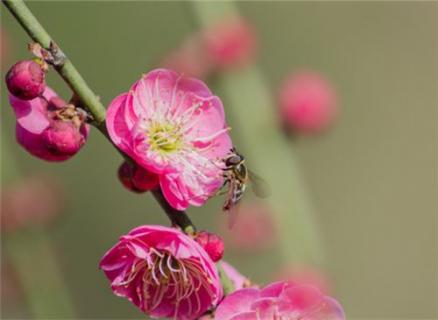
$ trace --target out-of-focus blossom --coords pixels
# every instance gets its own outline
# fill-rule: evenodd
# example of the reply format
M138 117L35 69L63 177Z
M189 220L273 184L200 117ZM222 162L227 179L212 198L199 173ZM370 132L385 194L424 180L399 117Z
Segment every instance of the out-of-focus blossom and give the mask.
M100 267L111 282L112 289L116 295L126 298L148 315L152 317L163 317L179 319L195 319L203 314L217 303L222 297L222 289L218 274L214 263L202 248L192 239L177 229L159 226L141 226L122 236L117 244L105 254L100 263Z
M293 132L309 134L319 133L330 126L334 120L337 114L338 108L336 92L330 83L321 75L315 72L299 72L291 75L287 77L280 88L279 99L281 118L286 127Z
M1 224L2 230L10 232L18 229L22 227L50 223L61 211L64 198L61 188L56 182L51 179L37 176L21 180L11 185L6 186L2 189L1 214Z
M134 192L140 193L152 190L159 186L159 180L157 175L148 171L134 163L130 163L126 161L119 166L118 175L119 179L126 188Z
M11 67L5 78L8 90L14 96L23 100L31 100L36 98L42 94L46 88L45 77L45 73L40 64L39 64L33 60L24 60L18 62Z
M342 308L338 302L332 298L325 296L317 289L311 286L303 285L297 285L287 282L275 282L261 289L253 288L247 288L236 291L226 297L219 305L214 316L216 320L254 320L258 319L269 320L318 320L322 319L327 320L344 320L345 316Z
M244 276L231 265L225 261L221 261L220 264L227 277L230 279L233 285L234 289L234 291L237 290L248 287L252 286L250 280Z
M220 99L214 95L202 81L181 76L172 71L164 69L157 69L146 74L131 87L130 91L115 98L109 106L106 121L109 134L114 144L131 157L138 165L159 176L161 190L171 206L178 210L184 210L190 205L200 206L220 188L223 182L222 171L218 163L228 153L232 146L225 120L224 110Z
M274 280L278 280L285 279L291 282L296 284L307 285L311 285L317 288L322 292L327 294L331 291L330 289L331 287L330 282L326 275L321 271L309 266L297 265L291 265L282 268L278 273L274 275Z
M251 62L255 57L257 46L257 39L255 31L252 25L245 19L238 17L227 17L213 24L209 27L202 31L202 39L206 57L216 69L227 69L244 66Z
M206 231L201 231L196 234L195 240L207 253L214 262L220 261L223 256L224 250L224 246L222 238L217 234Z
M47 86L41 97L36 98L28 101L22 100L12 95L9 95L9 100L17 118L16 129L16 136L17 140L28 152L37 157L49 161L63 161L68 159L78 152L85 142L87 138L89 130L89 125L79 119L79 116L71 105L66 105L56 94L52 89ZM59 107L61 102L65 107Z
M242 251L251 252L263 251L272 247L276 239L275 224L269 208L261 203L256 202L254 203L246 203L240 205L237 218L232 230L227 227L226 217L220 216L221 222L221 234L223 234L227 247Z
M199 36L195 34L184 41L181 46L169 54L162 60L161 65L178 73L187 75L187 76L204 79L212 70L213 67L210 61L206 57L204 48Z

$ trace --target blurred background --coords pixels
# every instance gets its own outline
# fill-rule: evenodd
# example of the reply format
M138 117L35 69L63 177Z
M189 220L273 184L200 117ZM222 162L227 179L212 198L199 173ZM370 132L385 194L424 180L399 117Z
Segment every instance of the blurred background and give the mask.
M245 2L230 3L212 2L98 2L38 1L27 4L70 58L105 105L146 72L157 66L169 65L184 68L166 58L184 47L185 43L223 13L238 13L252 25L257 46L251 49L251 58L237 66L222 68L201 75L224 102L233 137L248 158L273 187L274 199L260 205L250 196L245 198L240 222L234 234L227 230L220 208L223 199L213 199L201 208L190 208L189 213L199 228L218 231L226 239L225 259L257 283L266 283L282 276L314 283L341 302L349 319L362 318L438 318L438 174L437 169L438 35L438 2ZM2 231L1 315L3 319L32 318L144 318L129 302L113 295L103 274L97 268L100 258L122 234L141 224L168 224L163 213L151 196L133 194L123 188L116 176L121 157L97 130L92 130L89 141L80 153L65 163L51 164L32 157L14 141L14 114L8 104L6 87L1 85ZM317 133L291 130L278 102L285 79L304 70L325 79L337 111L327 128ZM30 57L26 49L29 38L2 5L1 10L1 58L2 78L13 63ZM25 198L33 209L50 217L18 228L11 227L11 211ZM67 100L70 93L57 74L50 72L48 84ZM56 300L41 302L54 308L46 310L32 300L51 299L53 291L58 292ZM272 119L261 134L258 125L267 113Z

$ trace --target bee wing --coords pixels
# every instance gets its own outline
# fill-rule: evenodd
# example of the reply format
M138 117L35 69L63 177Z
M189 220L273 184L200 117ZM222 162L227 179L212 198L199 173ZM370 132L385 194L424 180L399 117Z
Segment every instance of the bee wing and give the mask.
M248 174L252 189L255 195L260 198L264 198L268 197L271 193L271 189L269 184L262 178L250 170L248 170Z
M234 226L236 224L239 211L239 207L240 207L239 203L235 203L234 205L230 206L228 210L226 210L226 212L228 215L228 228L231 230Z

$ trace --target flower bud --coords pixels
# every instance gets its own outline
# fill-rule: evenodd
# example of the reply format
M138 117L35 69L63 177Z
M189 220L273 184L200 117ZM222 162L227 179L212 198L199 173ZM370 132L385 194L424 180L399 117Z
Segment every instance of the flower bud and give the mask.
M40 65L36 62L32 60L24 60L17 63L11 67L6 76L6 82L9 92L16 97L23 100L30 100L34 99L39 96L44 92L46 86L45 81L45 74Z
M215 233L211 233L207 231L201 231L196 235L195 239L207 253L214 262L220 261L223 256L224 252L224 246L222 238Z
M158 177L155 173L150 172L143 168L138 166L135 164L124 161L120 166L118 170L118 175L119 179L124 186L128 189L134 192L139 193L149 191L157 187L159 183Z
M337 114L338 109L336 93L329 82L316 72L301 72L290 76L285 80L280 90L279 99L281 119L288 130L296 133L307 134L316 134L328 128L333 122Z
M46 128L42 134L42 138L48 149L54 153L60 155L72 155L76 154L85 142L85 138L84 136L72 121L52 120L50 125Z

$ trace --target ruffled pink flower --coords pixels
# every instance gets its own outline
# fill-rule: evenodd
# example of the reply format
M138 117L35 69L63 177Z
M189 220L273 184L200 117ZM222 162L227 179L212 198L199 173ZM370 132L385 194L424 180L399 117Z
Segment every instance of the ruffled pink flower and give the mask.
M132 86L130 91L115 98L109 106L106 121L108 130L113 143L131 157L137 164L159 176L160 186L167 201L178 210L184 210L190 205L200 206L221 187L223 180L220 160L228 153L232 146L225 120L224 110L220 99L213 95L204 82L191 78L186 78L166 69L157 69L145 75Z
M232 17L220 21L210 26L210 27L203 31L202 38L204 45L206 58L218 69L239 67L247 64L253 60L255 56L257 47L257 39L255 31L252 25L246 20L242 18Z
M111 282L112 289L116 295L126 298L151 317L183 319L195 319L217 304L222 297L222 288L216 268L213 262L202 248L192 239L177 229L159 226L142 226L132 230L129 234L121 237L119 242L105 254L100 263L100 267Z
M287 77L280 89L279 98L281 116L283 121L289 129L295 132L306 133L319 133L331 125L337 114L337 99L335 90L329 82L321 75L315 72L300 72L302 73L293 74Z
M311 286L301 285L297 285L287 282L277 282L264 287L263 289L251 288L242 289L234 292L226 297L219 305L214 316L216 320L255 320L259 319L268 320L344 320L345 316L342 308L337 301L332 298L325 296L315 288Z
M41 97L36 98L28 101L22 100L12 95L9 95L9 101L14 111L17 120L16 125L16 137L19 144L25 148L28 152L37 157L49 161L63 161L68 159L78 152L85 142L89 132L89 125L82 122L78 123L66 117L64 120L57 119L57 112L62 109L59 105L61 100L52 89L47 86Z

